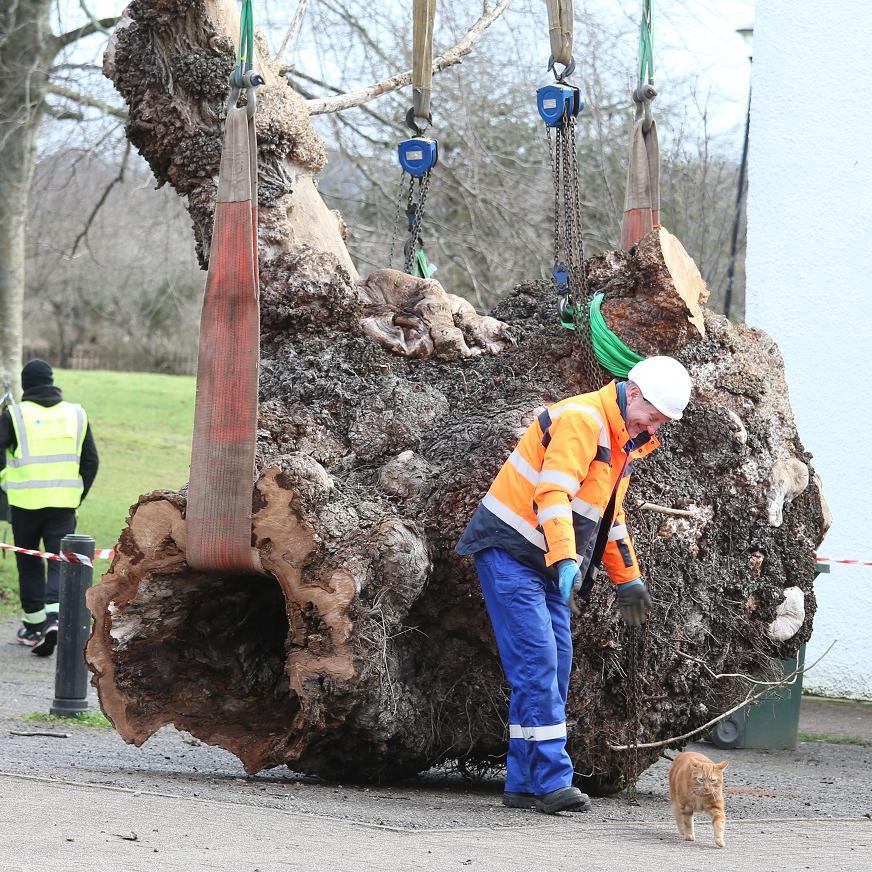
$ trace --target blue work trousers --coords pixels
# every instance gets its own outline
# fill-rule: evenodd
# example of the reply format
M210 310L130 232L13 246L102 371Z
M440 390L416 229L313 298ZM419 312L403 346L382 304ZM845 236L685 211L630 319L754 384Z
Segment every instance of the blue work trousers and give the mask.
M492 622L505 675L511 687L509 715L509 745L505 788L507 792L529 793L539 796L572 784L573 766L566 749L565 709L572 659L569 605L561 598L557 583L543 574L525 566L501 549L489 548L475 554L476 566L488 611Z

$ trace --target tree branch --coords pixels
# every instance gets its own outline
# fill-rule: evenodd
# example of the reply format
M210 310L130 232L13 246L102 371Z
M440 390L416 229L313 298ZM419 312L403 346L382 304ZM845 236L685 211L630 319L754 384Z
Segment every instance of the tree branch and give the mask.
M87 219L85 225L76 238L71 249L69 257L72 259L75 255L80 242L85 239L95 218L106 201L112 189L115 185L123 182L127 163L131 148L130 144L128 141L122 158L118 174L109 182Z
M302 26L303 21L308 6L309 0L298 0L297 8L281 45L274 59L280 63L289 45L293 49Z
M105 113L126 121L128 116L124 110L102 101L56 83L52 83L47 86L47 92L63 98L69 99L83 106L99 109Z
M350 92L333 97L305 102L311 116L340 111L361 105L387 93L395 91L411 83L412 71L408 70L361 90ZM494 8L484 12L457 43L433 61L433 72L437 73L448 67L458 63L470 52L474 43L507 8L512 0L501 0Z
M297 70L289 68L282 71L284 75L309 82L325 89L332 91L336 94L342 94L341 89L322 80ZM382 124L393 129L404 130L403 125L393 121L378 113L365 105L361 105L358 107L365 113ZM297 86L293 86L299 91L300 95L313 101L324 98L317 98L310 92L305 91Z
M82 38L98 32L102 32L112 27L121 19L118 15L114 17L99 19L93 19L80 27L61 35L54 37L52 44L56 53L67 46Z

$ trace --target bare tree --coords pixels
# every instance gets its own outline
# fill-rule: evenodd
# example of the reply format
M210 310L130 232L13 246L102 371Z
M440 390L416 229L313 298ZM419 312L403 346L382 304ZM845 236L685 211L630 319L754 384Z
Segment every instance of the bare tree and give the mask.
M33 180L27 242L27 294L24 310L27 346L46 345L60 365L69 366L75 350L83 345L92 351L99 345L103 359L122 367L161 371L173 367L173 361L189 367L196 354L202 279L191 249L190 223L178 198L167 190L154 194L145 168L138 161L126 168L123 158L119 166L113 151L103 156L67 149L40 160Z
M113 26L115 18L97 19L92 17L86 23L67 32L54 34L50 25L51 0L21 0L16 3L5 3L0 11L0 265L0 381L20 394L22 327L22 310L25 282L25 233L29 192L35 164L37 135L43 118L53 110L47 98L51 90L51 70L57 59L82 38ZM77 92L69 91L64 96L67 100L76 98ZM100 102L91 98L91 105Z

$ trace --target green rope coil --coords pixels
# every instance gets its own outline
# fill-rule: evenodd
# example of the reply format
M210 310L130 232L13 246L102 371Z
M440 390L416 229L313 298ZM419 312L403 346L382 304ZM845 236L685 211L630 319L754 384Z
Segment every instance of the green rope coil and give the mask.
M640 30L639 69L639 86L646 84L654 84L653 47L652 38L652 19L651 0L643 0L642 7L642 18Z
M645 357L638 354L628 347L607 325L601 311L601 307L605 296L602 292L595 295L589 303L589 312L591 336L594 351L597 358L604 369L616 376L626 378L630 369L636 364L642 361Z

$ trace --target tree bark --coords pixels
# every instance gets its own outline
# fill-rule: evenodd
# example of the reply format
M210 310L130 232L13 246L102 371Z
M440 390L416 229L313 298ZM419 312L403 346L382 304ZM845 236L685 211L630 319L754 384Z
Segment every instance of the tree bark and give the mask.
M452 550L479 500L538 407L597 386L580 341L559 326L550 286L537 282L521 285L486 318L433 282L382 269L358 283L341 239L340 224L318 198L311 177L323 164L323 150L298 99L261 58L268 83L259 95L258 134L261 153L261 376L253 539L269 578L205 575L186 565L185 494L162 491L143 496L133 508L111 569L89 596L96 623L86 653L103 709L126 741L140 744L167 722L235 753L250 772L281 764L331 777L390 780L448 760L471 772L494 768L506 748L507 692L472 562ZM683 421L666 429L663 447L641 463L628 500L629 522L655 604L643 645L640 741L663 739L698 726L741 697L734 679L713 680L700 659L716 673L775 674L777 657L792 654L810 635L814 610L813 553L825 529L818 485L801 488L795 465L809 463L794 427L780 355L767 335L700 308L706 292L677 241L655 230L630 252L610 252L587 263L590 288L608 292L602 311L611 328L639 352L676 354L692 372L697 389ZM226 80L234 61L228 6L135 0L107 58L107 68L130 107L129 135L162 183L168 181L187 197L201 254L208 248ZM568 707L569 748L581 781L593 791L619 787L626 759L609 749L626 735L626 637L614 607L611 584L600 582L573 628L575 655ZM766 633L785 588L795 584L805 592L806 619L797 635L779 646ZM635 500L691 514L636 509Z

